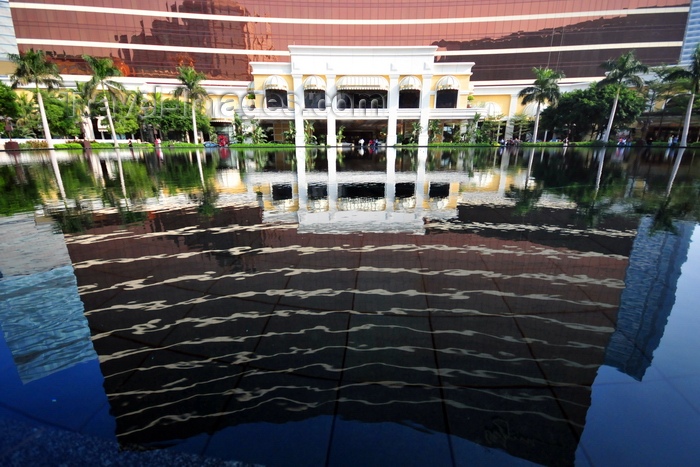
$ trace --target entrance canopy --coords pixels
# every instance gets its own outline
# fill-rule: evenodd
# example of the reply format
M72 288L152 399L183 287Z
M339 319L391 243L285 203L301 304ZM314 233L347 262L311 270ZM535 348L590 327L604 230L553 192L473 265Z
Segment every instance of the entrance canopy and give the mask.
M265 90L276 90L287 91L288 89L287 81L282 77L278 75L274 75L267 78L263 86Z
M420 79L415 76L405 76L399 83L399 88L401 91L408 90L421 90L422 84Z
M438 91L443 90L459 90L459 81L453 76L448 75L441 78L437 83L436 88Z
M313 75L306 78L303 83L304 90L313 91L326 91L326 84L325 80L321 77L316 75Z
M356 90L382 90L387 91L389 88L389 84L385 77L378 76L344 76L337 80L336 88L341 91Z

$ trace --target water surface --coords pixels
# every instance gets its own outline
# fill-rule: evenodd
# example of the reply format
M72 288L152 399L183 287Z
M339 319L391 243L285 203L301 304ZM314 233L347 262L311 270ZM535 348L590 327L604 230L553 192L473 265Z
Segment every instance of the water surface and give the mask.
M614 149L606 153L582 149L474 148L457 150L370 151L197 151L0 154L2 201L0 261L0 415L116 440L126 449L172 449L256 465L296 466L391 465L688 465L700 455L693 436L700 431L698 280L698 165L693 151Z

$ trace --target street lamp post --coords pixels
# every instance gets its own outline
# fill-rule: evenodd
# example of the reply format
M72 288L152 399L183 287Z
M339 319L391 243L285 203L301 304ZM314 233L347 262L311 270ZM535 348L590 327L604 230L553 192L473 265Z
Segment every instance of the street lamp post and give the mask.
M0 117L1 120L4 120L5 124L4 127L4 131L7 133L9 140L4 146L5 150L9 151L13 150L14 151L19 150L19 143L12 140L12 133L14 129L12 122L12 118L8 116L4 117Z
M12 118L8 116L9 117L0 117L4 119L5 124L4 126L4 130L7 134L10 142L12 142L12 133L14 129L12 123Z

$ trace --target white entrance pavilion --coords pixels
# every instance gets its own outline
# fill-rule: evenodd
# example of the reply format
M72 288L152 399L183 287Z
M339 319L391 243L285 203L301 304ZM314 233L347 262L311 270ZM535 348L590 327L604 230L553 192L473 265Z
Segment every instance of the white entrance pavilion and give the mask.
M435 63L436 46L406 47L349 47L289 46L290 62L251 62L253 81L248 87L249 105L244 113L250 118L273 125L276 138L290 121L294 122L296 146L305 146L305 121L322 122L326 129L326 145L337 146L337 128L359 122L386 128L383 143L391 147L397 143L397 128L400 122L417 122L420 126L418 145L427 145L429 122L434 119L441 126L446 123L462 125L479 115L484 116L484 108L472 107L472 88L470 84L473 62Z

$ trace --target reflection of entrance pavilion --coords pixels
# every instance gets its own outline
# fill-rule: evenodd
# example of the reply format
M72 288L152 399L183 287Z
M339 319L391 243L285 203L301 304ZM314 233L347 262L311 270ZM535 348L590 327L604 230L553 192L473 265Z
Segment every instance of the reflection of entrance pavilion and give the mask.
M258 193L263 223L287 222L298 223L299 232L321 234L329 234L354 232L426 234L426 226L434 220L458 218L459 205L485 205L514 208L515 200L507 195L508 186L524 187L530 178L527 172L509 173L509 154L502 155L500 166L484 171L436 171L427 169L427 148L420 148L417 153L415 169L398 171L396 148L388 147L385 152L386 162L385 169L368 171L338 170L336 166L339 148L327 149L328 167L324 170L307 171L305 161L306 149L299 147L296 151L296 170L269 172L247 172L247 193ZM559 210L570 210L573 203L560 197L543 195L540 201L548 207ZM457 166L466 166L470 157L469 150L457 152Z
M474 62L448 63L435 63L436 47L333 47L289 46L291 62L251 62L254 80L248 90L255 95L254 104L243 109L247 117L257 119L263 124L272 124L275 140L282 140L292 121L296 130L295 141L297 146L305 145L303 128L306 122L313 122L316 136L324 134L328 145L337 146L337 131L343 126L347 141L377 139L391 146L396 144L398 131L407 131L417 122L420 126L419 145L427 145L429 120L436 120L441 124L463 125L484 109L471 109L469 103L471 70Z
M446 436L489 448L488 458L497 450L543 465L573 465L591 398L591 387L612 334L635 227L634 220L606 219L608 226L572 238L572 231L583 227L583 218L572 225L574 210L541 210L525 217L510 206L457 205L459 220L429 227L423 236L406 232L312 235L305 224L296 230L293 223L266 224L264 210L249 204L219 208L202 228L182 229L202 222L197 209L149 211L149 222L124 226L118 215L86 233L106 239L101 242L82 242L84 234L66 236L70 255L87 266L75 269L101 368L119 442L125 444L167 445L182 439L202 439L234 444L252 424L275 426L280 439L302 433L303 444L292 443L305 460L320 445L324 461L332 443L354 443L353 435L332 433L332 416L340 422L361 423L369 434L379 425L409 427L412 431L398 439L422 441L444 459L453 451ZM342 202L343 182L355 180L340 172L326 184L329 195L313 194L314 174L298 170L298 192L311 198ZM419 186L417 197L433 180L428 170L410 174ZM99 272L110 261L121 274ZM275 190L274 173L259 173ZM316 432L298 430L324 419ZM378 437L380 445L397 440L392 434ZM373 183L387 180L388 175L367 178ZM502 444L504 429L513 436Z
M259 192L262 210L262 221L266 223L283 221L297 223L299 232L330 234L342 232L405 233L424 234L426 218L439 219L456 217L460 186L468 182L469 176L467 172L426 172L426 148L419 150L415 171L396 171L396 148L386 148L386 171L337 171L337 148L328 149L329 164L326 171L307 171L304 161L306 148L296 148L296 172L277 172L247 173L249 191Z

